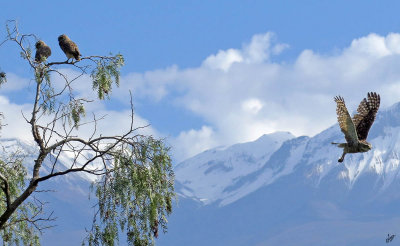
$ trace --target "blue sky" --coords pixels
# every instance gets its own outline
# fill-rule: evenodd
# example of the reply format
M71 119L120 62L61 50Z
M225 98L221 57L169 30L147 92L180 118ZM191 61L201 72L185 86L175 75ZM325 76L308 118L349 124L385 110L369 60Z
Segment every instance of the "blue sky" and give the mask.
M334 48L341 48L347 45L352 39L366 35L372 32L383 34L394 32L400 28L400 22L398 15L399 3L395 1L360 1L252 1L186 1L116 1L112 4L108 1L62 1L38 1L7 1L2 4L2 20L13 19L19 20L22 30L36 33L43 39L56 45L58 41L53 37L63 31L80 40L80 44L88 53L118 51L126 56L127 62L124 72L141 72L177 64L182 68L198 66L204 58L220 49L239 48L243 42L249 41L253 34L274 31L283 42L291 44L287 57L294 56L304 49L311 49L323 52L329 52ZM93 44L92 40L101 40Z
M332 99L337 94L343 95L351 108L355 108L367 91L376 90L382 94L384 107L400 100L400 95L394 92L400 88L398 66L400 62L397 33L400 33L399 1L185 1L7 1L3 3L0 18L0 38L5 36L4 22L11 19L18 20L21 32L34 33L52 47L53 53L49 60L65 60L58 47L57 36L65 32L78 44L83 55L121 53L125 56L126 64L122 71L121 89L114 90L113 99L94 108L112 114L121 114L128 108L127 89L132 89L138 122L151 124L150 133L168 139L173 147L175 157L178 161L211 147L253 140L265 133L276 131L290 131L296 135L313 135L335 123L335 106ZM8 81L13 84L0 90L4 107L16 109L27 107L31 72L21 61L15 48L10 45L0 46L0 68L13 76ZM8 120L17 120L17 116L5 111ZM6 138L13 130L5 130L2 134ZM83 94L88 93L86 87L78 91ZM22 131L19 137L27 133Z

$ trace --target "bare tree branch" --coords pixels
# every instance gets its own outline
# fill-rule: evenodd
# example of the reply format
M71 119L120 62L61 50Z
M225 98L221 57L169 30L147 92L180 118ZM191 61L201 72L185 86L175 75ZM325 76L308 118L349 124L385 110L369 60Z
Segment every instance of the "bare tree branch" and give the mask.
M31 42L39 39L33 34L21 35L15 21L7 24L7 36L5 41L1 42L0 46L8 41L17 45L21 52L22 57L33 71L35 84L32 108L30 117L25 115L21 112L29 127L34 140L39 149L33 167L29 170L32 174L27 183L22 179L18 194L14 191L8 175L0 170L0 189L5 195L5 201L0 201L5 209L0 216L0 231L13 224L22 223L29 223L39 232L49 227L41 225L41 222L53 221L52 214L43 217L43 203L34 197L34 192L46 192L50 190L37 190L38 184L55 177L81 172L99 177L105 190L108 184L112 184L115 173L129 166L132 172L136 170L143 173L147 188L143 191L145 195L140 198L146 206L151 206L152 213L143 219L145 227L141 228L143 234L150 235L144 230L150 230L157 237L159 225L165 227L166 221L164 217L166 200L170 201L173 191L173 184L164 181L168 179L174 180L170 158L166 153L169 149L164 146L162 142L140 133L146 126L134 127L134 111L132 95L130 91L130 124L122 134L110 135L99 134L98 129L99 122L106 119L106 115L97 115L93 113L92 119L84 120L86 115L85 106L94 100L86 98L80 98L74 90L74 82L89 74L93 84L93 90L97 92L97 99L101 100L109 96L113 84L119 86L119 70L124 62L122 55L110 56L86 56L78 60L66 61L35 61L32 56ZM25 208L24 204L33 201L34 207L30 214L18 209ZM78 73L71 76L60 70L60 66L70 67ZM84 136L78 131L80 127L91 127L91 131L85 132ZM158 195L155 202L146 189L154 190ZM46 158L50 162L45 171L42 166ZM58 84L54 87L53 80L54 76L59 76ZM70 161L65 165L59 165L59 159ZM135 180L129 180L131 186L130 189L135 189ZM152 182L165 182L158 186ZM104 216L104 212L100 210L100 216ZM19 218L12 215L18 213ZM158 213L160 218L155 218ZM167 214L171 211L169 207Z

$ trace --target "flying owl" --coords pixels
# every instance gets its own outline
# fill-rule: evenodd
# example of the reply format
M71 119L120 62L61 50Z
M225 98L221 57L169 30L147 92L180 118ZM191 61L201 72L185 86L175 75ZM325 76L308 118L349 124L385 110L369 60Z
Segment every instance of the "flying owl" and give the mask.
M75 60L79 61L80 59L81 54L79 50L77 45L71 40L70 40L68 36L64 34L63 34L58 37L58 39L60 47L66 55L68 59L67 58L67 62L68 62L70 58L75 58Z
M339 125L341 129L345 136L347 143L332 143L343 149L343 153L341 157L337 162L343 162L344 158L347 153L354 153L365 152L369 151L372 147L372 145L366 141L369 131L375 119L378 110L380 105L380 95L374 92L370 92L367 97L362 100L357 110L357 113L351 118L346 107L344 100L341 96L336 96L334 99L337 104L337 109L336 109Z
M39 63L47 59L51 54L51 50L49 46L44 42L41 40L40 40L36 42L35 47L36 47L35 62L37 62Z

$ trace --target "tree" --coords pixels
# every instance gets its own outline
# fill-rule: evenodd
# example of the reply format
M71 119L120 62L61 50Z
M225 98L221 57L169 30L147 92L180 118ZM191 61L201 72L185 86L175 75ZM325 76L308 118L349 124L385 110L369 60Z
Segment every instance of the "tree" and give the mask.
M7 37L0 45L7 42L15 44L21 52L21 56L33 72L35 92L32 101L31 116L23 115L39 150L32 170L28 170L21 159L14 153L0 161L0 233L4 243L15 244L40 245L39 234L50 225L46 223L54 219L52 215L44 216L43 203L34 196L39 184L58 176L81 172L97 176L96 181L91 185L97 200L92 227L83 243L90 245L112 245L117 244L121 233L126 233L129 245L152 245L160 227L165 232L167 228L167 217L172 211L172 200L175 196L173 185L174 177L169 150L164 139L157 139L151 136L140 134L141 127L134 127L134 115L132 97L130 101L131 109L131 124L123 135L104 136L97 132L98 121L105 119L94 114L90 121L85 121L85 106L93 101L86 98L78 98L74 92L75 81L85 74L90 74L94 89L97 93L97 101L109 98L113 85L119 86L119 69L125 63L121 54L106 56L86 56L78 60L55 62L35 61L32 55L31 42L39 39L33 34L26 35L20 34L15 20L6 23ZM70 167L60 170L57 165L59 156L68 152L73 158ZM41 172L43 161L50 155L54 155L51 171L45 174ZM77 136L78 128L91 123L93 131L89 137ZM66 66L80 72L77 76L70 78L61 68ZM63 85L53 86L54 76L60 76L63 80ZM0 78L0 85L6 82L6 75L3 71ZM27 179L27 173L31 173L30 179Z

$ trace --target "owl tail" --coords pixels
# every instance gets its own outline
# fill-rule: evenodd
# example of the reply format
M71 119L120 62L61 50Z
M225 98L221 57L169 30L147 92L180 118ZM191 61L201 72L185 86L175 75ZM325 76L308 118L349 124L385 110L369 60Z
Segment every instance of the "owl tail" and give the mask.
M80 56L81 58L81 53L78 51L74 51L76 52L72 53L74 57L77 61L80 61L81 60Z
M331 142L331 144L335 145L340 148L344 148L346 144L344 143L339 143Z

